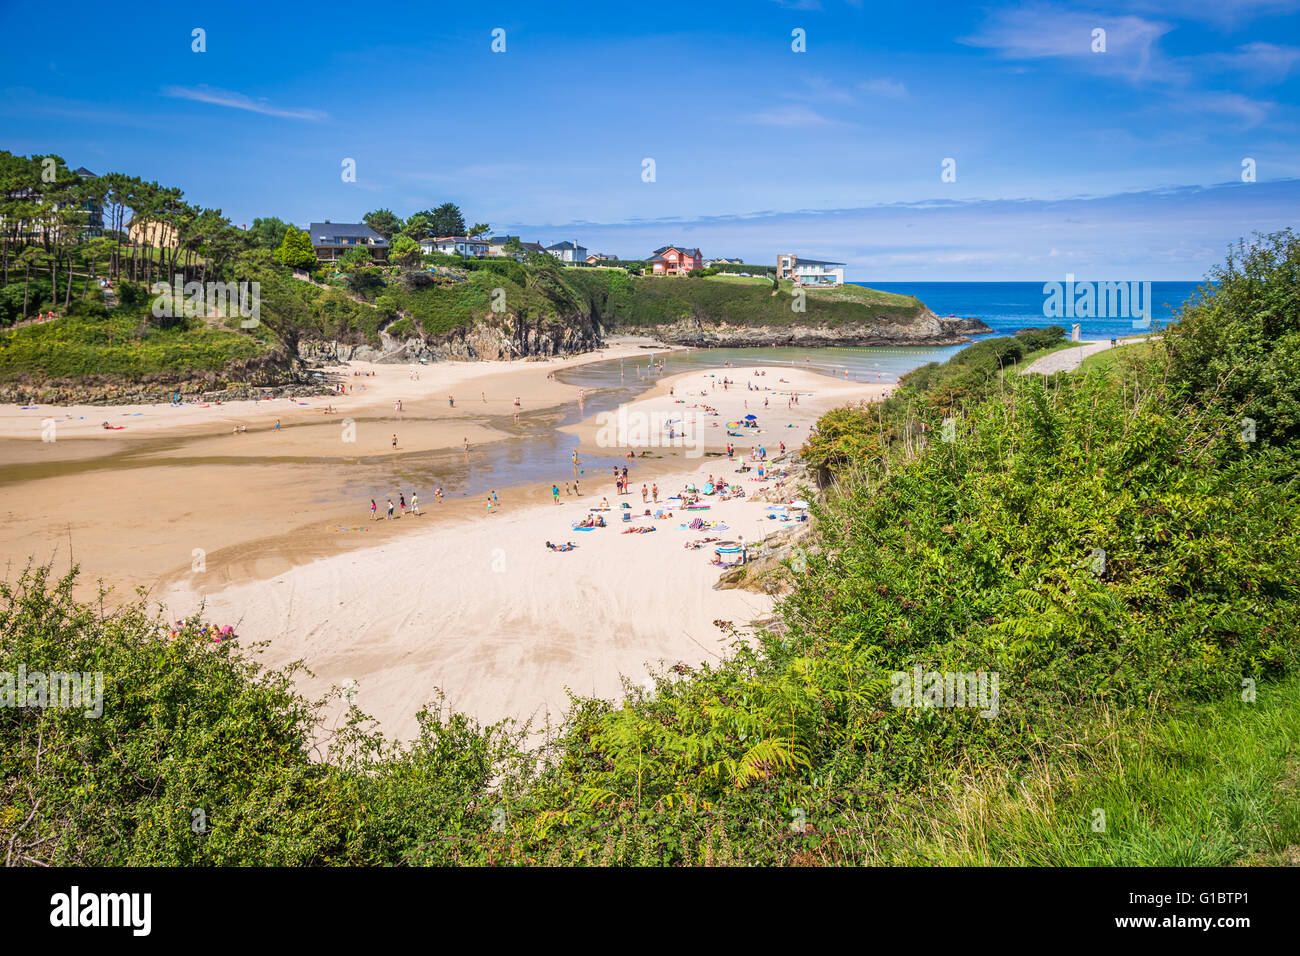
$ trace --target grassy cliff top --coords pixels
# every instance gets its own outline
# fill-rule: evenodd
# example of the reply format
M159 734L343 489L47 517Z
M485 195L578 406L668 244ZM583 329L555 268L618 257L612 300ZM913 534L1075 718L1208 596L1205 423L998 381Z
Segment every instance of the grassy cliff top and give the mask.
M860 323L908 325L928 310L916 297L896 295L858 286L843 286L835 289L807 290L803 311L795 311L794 285L782 281L774 292L770 279L719 275L708 277L634 277L607 271L565 270L564 282L582 292L604 327L649 327L693 319L734 325L821 326Z

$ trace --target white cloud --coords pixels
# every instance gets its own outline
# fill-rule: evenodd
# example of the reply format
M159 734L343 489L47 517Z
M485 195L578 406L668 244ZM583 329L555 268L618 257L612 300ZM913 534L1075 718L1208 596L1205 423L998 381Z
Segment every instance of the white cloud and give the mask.
M319 121L327 118L328 114L314 109L277 107L263 99L252 99L244 94L203 85L193 87L168 86L161 92L168 97L185 99L283 118Z
M1285 79L1300 61L1300 48L1263 42L1253 42L1239 47L1231 52L1206 54L1188 58L1196 64L1209 69L1245 74L1263 82L1276 82Z
M811 127L839 125L839 121L828 118L810 108L798 106L784 106L754 114L749 117L749 121L763 125L786 127Z
M885 78L874 78L859 84L860 89L867 93L895 98L901 98L907 95L907 91L903 82Z
M1172 25L1129 15L1115 16L1075 11L1044 4L1030 4L1023 7L993 11L974 34L959 39L965 44L990 49L1009 59L1067 58L1082 61L1099 70L1139 77L1145 74L1155 57L1156 46L1161 37L1172 30ZM1093 51L1093 32L1096 28L1105 30L1106 49L1104 53Z

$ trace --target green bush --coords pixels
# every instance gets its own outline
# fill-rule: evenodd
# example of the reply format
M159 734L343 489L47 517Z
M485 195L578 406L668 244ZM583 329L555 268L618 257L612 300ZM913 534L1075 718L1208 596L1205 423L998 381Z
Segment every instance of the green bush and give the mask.
M1171 378L1196 399L1232 408L1253 421L1258 441L1284 443L1300 438L1300 284L1294 280L1300 269L1300 237L1290 229L1237 244L1228 254L1225 264L1210 271L1211 283L1201 287L1196 298L1180 312L1179 321L1164 331Z

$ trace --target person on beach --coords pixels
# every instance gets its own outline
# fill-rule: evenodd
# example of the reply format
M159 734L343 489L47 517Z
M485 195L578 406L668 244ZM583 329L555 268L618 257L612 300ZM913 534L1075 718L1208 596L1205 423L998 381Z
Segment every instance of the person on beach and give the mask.
M485 392L481 392L481 397L484 404L486 403L486 399Z
M396 450L398 446L398 442L396 434L392 435L392 440L391 444L393 449Z
M449 407L454 407L454 399L452 395L448 396Z
M280 420L277 418L274 426L276 431L280 430L281 424Z
M372 498L370 512L371 512L372 520L378 520L377 505L376 500Z
M493 490L491 495L492 501L494 505L499 505L499 500L496 492Z
M649 489L644 483L641 490L643 500L643 504L648 503Z
M553 484L552 490L553 500L556 505L560 505L559 496L559 490L558 485Z
M658 502L659 490L656 482L652 486L651 491L653 502L657 504Z
M579 480L575 479L574 484L574 494L580 496L581 494L579 484Z
M413 491L411 502L412 515L420 515L420 513L417 494Z
M444 496L442 487L438 487L435 491L435 499L437 503L441 503Z
M463 438L464 446L464 450L467 455L470 449L469 443L467 437Z
M400 510L403 517L406 513L406 501L403 493L399 493L399 502Z
M391 499L391 496L387 500L387 520L393 519L394 513L394 504Z

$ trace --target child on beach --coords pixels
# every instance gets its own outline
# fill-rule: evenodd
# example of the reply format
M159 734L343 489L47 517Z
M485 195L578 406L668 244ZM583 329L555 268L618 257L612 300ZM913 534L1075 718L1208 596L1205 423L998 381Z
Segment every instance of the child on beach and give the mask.
M553 484L552 491L553 499L555 504L559 506L559 490L558 485Z
M375 499L372 499L370 511L371 511L372 520L377 520L378 517L377 512L377 505Z
M393 519L394 509L394 504L391 499L391 496L387 500L387 520Z

